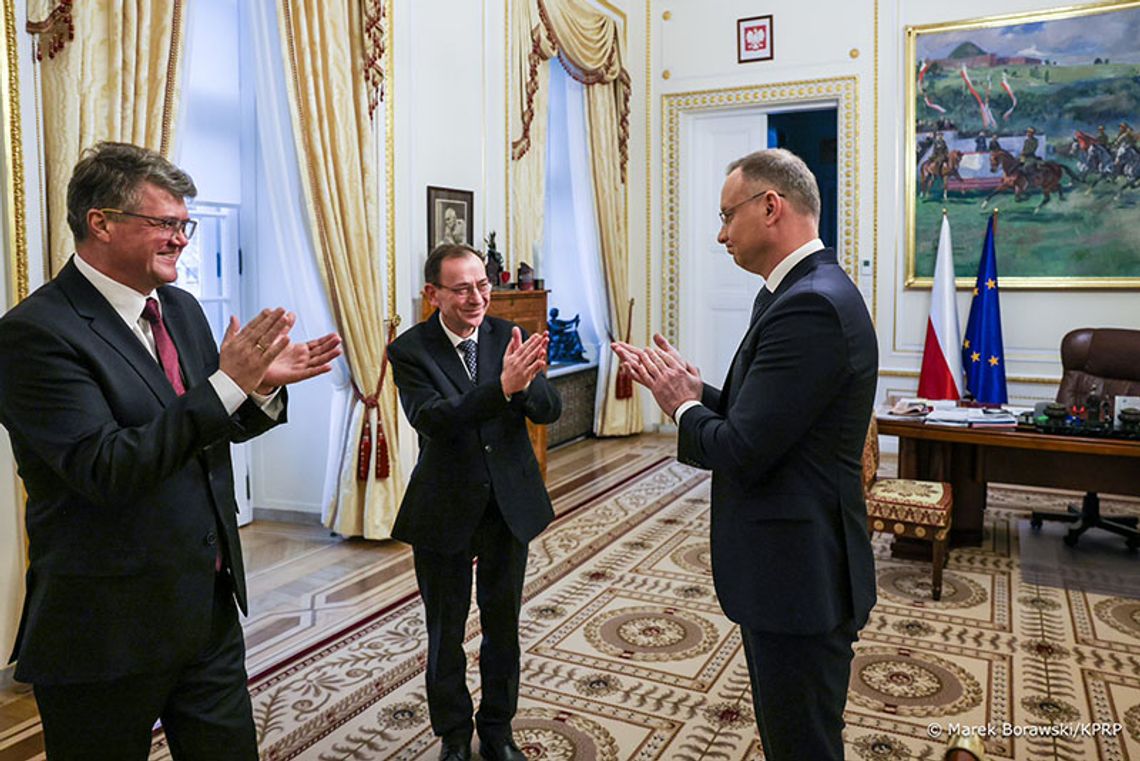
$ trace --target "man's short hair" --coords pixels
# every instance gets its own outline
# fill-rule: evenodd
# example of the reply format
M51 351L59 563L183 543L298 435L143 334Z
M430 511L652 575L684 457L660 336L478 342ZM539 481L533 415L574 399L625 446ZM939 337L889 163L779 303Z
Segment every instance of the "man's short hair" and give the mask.
M425 283L429 283L437 286L441 285L440 279L443 260L465 257L472 254L485 263L484 255L470 246L463 244L457 244L443 243L435 247L429 254L425 263L424 272Z
M101 142L84 151L75 167L68 185L67 200L67 221L77 243L83 241L87 235L87 213L90 209L117 208L126 211L136 211L142 182L150 183L181 199L196 197L197 189L190 176L156 152L133 144L113 142Z
M773 148L756 151L732 162L727 166L726 175L739 168L744 178L750 183L767 185L785 197L798 212L819 220L821 203L818 186L815 176L803 161L792 152L781 148Z

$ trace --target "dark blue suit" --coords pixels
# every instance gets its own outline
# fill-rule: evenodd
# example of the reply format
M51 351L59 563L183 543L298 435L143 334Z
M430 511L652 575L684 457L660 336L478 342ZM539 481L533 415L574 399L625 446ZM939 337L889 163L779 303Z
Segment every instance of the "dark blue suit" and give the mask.
M821 250L796 264L752 321L721 390L706 385L700 405L685 412L679 423L679 460L712 471L711 544L714 579L719 600L728 617L742 626L762 739L769 758L842 758L841 744L836 750L849 671L850 643L875 602L875 579L861 484L861 455L873 404L877 378L877 341L865 303L831 250ZM804 736L832 739L817 746Z
M470 600L472 560L478 558L476 592L483 632L480 660L482 700L475 722L482 740L496 746L510 738L510 722L516 711L519 674L518 622L528 543L549 524L554 515L527 432L526 420L547 424L559 418L562 401L543 374L535 377L527 390L505 399L500 381L503 357L511 337L512 323L487 316L478 329L478 382L472 382L435 314L402 334L388 349L403 410L419 435L420 453L392 531L393 537L413 545L417 579L424 603L429 640L426 682L433 731L448 743L463 744L471 737L473 705L465 680L466 661L462 646Z
M230 443L250 439L282 421L269 418L250 400L230 416L206 379L218 369L218 352L202 309L190 294L170 286L157 289L164 320L177 348L187 392L179 398L157 362L95 287L72 264L0 319L0 421L8 431L26 490L29 551L25 604L13 657L18 679L33 683L48 727L51 686L122 684L122 704L101 707L142 724L145 734L137 740L149 747L151 724L160 713L168 728L179 721L162 703L172 669L184 671L223 634L230 673L243 669L240 631L232 598L246 611L246 593L233 490ZM128 759L136 750L116 745L102 750ZM89 736L74 738L79 748L98 741ZM224 562L224 573L214 572L219 551ZM246 714L233 720L244 726Z

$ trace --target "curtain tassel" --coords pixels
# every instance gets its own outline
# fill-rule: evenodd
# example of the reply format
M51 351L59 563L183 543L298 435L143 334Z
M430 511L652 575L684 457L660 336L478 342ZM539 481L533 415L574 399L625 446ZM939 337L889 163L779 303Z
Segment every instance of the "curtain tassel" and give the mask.
M616 378L615 387L615 398L619 400L625 400L633 397L633 379L627 364L623 360L619 365ZM629 344L632 328L632 313L635 299L630 297L629 301L627 315L627 329L623 341Z
M365 406L364 420L358 447L357 480L363 482L368 480L369 465L372 449L372 434L370 416L370 410L376 407L375 399L362 399Z
M352 388L355 398L365 406L365 415L358 447L357 480L363 482L368 481L369 471L369 463L372 455L373 441L371 421L371 410L376 410L377 417L375 475L376 480L386 479L390 474L390 454L382 416L379 409L379 402L388 364L387 345L382 358L380 374L375 393L365 398L354 382ZM388 323L387 344L394 340L399 320L397 316Z

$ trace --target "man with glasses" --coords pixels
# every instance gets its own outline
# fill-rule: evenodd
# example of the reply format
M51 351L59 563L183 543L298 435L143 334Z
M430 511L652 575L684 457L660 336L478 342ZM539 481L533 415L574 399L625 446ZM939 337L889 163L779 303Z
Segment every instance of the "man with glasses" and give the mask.
M767 759L843 759L842 729L853 643L875 601L875 581L861 481L861 459L877 382L877 340L867 309L857 288L818 238L819 194L814 176L800 159L782 148L755 152L730 164L721 195L719 240L740 268L765 277L748 328L721 389L703 383L699 373L659 334L646 350L615 342L614 350L679 427L678 460L712 471L711 540L713 575L720 603L729 618L740 624L756 718Z
M264 310L242 328L232 316L219 351L200 306L191 295L169 285L177 279L177 260L195 230L184 201L198 192L191 178L153 151L127 144L102 142L82 155L68 186L67 213L76 253L59 274L0 319L0 422L7 429L27 492L28 565L26 599L15 650L16 678L34 685L48 759L147 759L155 720L160 718L175 759L254 759L258 758L237 608L248 611L229 444L247 440L285 421L286 385L327 371L340 350L337 335L294 344L288 334L296 318L282 309Z
M426 297L438 311L394 340L388 352L403 410L419 435L420 453L391 534L413 546L415 572L423 601L428 632L427 699L433 732L442 739L441 761L470 760L473 729L479 732L481 757L487 761L524 761L510 731L517 706L519 675L518 623L528 543L553 520L552 507L528 436L526 421L553 423L561 413L561 400L544 375L549 340L546 332L525 337L517 325L487 315L491 292L482 257L467 245L442 244L429 253L424 270ZM472 561L477 557L476 596L483 635L480 651L481 701L477 714L466 682L466 660L462 642L471 601Z

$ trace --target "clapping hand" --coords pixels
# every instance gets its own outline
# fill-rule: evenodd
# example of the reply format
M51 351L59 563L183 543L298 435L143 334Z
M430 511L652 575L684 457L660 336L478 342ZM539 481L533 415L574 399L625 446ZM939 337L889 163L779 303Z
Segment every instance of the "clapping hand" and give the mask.
M330 371L332 361L342 354L340 336L334 332L319 338L300 343L290 342L284 350L277 355L266 371L256 392L263 395L269 395L278 387L302 381Z
M673 346L660 334L654 334L654 346L641 349L625 342L615 341L611 343L612 349L627 367L633 379L650 390L660 408L671 418L684 401L700 401L703 385L699 370L685 360Z
M507 397L527 389L533 378L546 368L547 351L549 343L549 336L547 332L533 334L523 341L520 328L515 326L503 358L503 366L500 378L503 392Z

